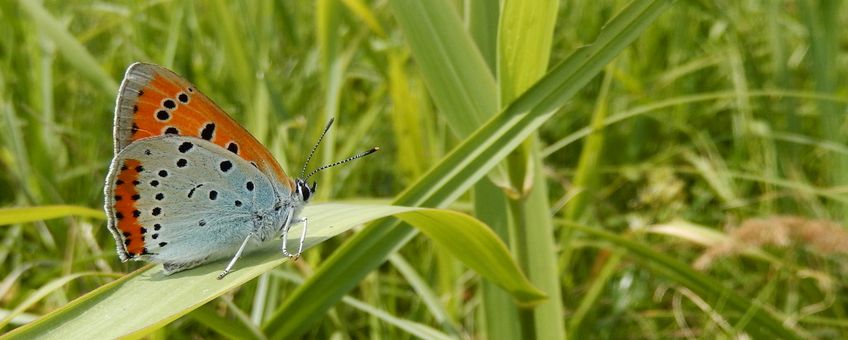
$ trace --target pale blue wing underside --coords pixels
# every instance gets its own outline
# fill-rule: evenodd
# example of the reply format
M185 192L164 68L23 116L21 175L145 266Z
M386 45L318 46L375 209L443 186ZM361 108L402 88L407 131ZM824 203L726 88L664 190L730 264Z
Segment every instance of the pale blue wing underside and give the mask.
M127 159L139 160L144 169L139 175L136 188L140 196L135 202L139 214L138 222L145 230L144 243L147 254L137 258L166 264L166 271L170 268L180 270L210 260L232 255L246 237L252 233L257 239L265 240L282 221L274 221L274 210L279 208L279 197L268 177L252 165L231 152L205 140L191 137L165 136L132 142L114 158L107 186L115 181L116 171ZM110 227L119 243L119 253L124 240L113 216L110 216ZM107 208L114 205L113 198L107 195Z

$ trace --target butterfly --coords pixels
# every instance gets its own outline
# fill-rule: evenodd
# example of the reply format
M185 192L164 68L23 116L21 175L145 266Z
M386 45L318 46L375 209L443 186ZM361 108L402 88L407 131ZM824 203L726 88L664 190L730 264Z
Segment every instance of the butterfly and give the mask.
M209 98L189 82L166 68L149 63L134 63L128 67L117 96L114 121L114 154L105 183L105 210L108 217L108 227L116 241L118 255L122 261L140 260L163 264L165 275L189 269L210 261L233 256L218 279L231 272L236 262L245 250L276 236L282 237L282 255L296 258L302 251L308 223L307 218L298 216L315 192L317 183L308 184L308 179L317 172L376 152L377 147L335 163L323 166L303 176L309 161L332 124L332 118L308 156L299 179L289 178L267 149ZM287 248L289 230L296 223L304 224L296 252L290 253Z

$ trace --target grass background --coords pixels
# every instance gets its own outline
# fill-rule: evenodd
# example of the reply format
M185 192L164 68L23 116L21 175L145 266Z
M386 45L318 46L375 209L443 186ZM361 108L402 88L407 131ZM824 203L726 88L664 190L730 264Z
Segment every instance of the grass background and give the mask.
M634 41L484 179L449 205L487 222L505 241L532 281L548 293L552 300L534 310L523 309L422 236L412 238L383 264L350 284L345 303L310 300L307 292L320 295L317 280L339 263L331 254L344 252L365 232L333 239L306 253L304 260L278 268L158 330L153 337L367 337L405 338L423 334L409 330L425 326L446 337L704 337L775 334L839 339L848 333L846 278L848 153L845 143L847 40L840 30L848 15L841 1L734 1L676 1ZM163 64L191 80L267 145L288 172L295 174L327 118L334 115L338 122L319 155L323 163L377 144L384 150L359 163L322 173L318 200L391 199L410 188L453 149L578 47L597 40L602 28L628 2L558 1L456 1L408 2L402 1L230 2L187 2L6 1L0 8L0 152L0 207L15 207L63 204L100 209L103 183L111 155L111 126L115 92L126 65L138 60ZM80 212L63 219L0 226L0 312L7 312L39 296L4 332L50 311L138 266L119 264L103 221Z

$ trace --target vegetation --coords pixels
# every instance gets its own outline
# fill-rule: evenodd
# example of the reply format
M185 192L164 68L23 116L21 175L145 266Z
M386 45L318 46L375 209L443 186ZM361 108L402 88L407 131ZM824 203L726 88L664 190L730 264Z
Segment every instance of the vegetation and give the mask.
M673 337L844 338L848 332L848 228L848 148L846 144L846 38L840 23L848 22L848 12L840 1L718 1L388 0L252 1L42 2L23 0L0 2L0 207L0 323L0 332L24 337L84 335L106 328L121 335L179 338L580 338L669 338ZM117 87L127 65L137 60L162 64L191 80L264 143L290 174L296 174L329 116L337 122L319 152L319 163L328 163L376 144L382 151L362 161L321 173L317 202L341 202L310 207L317 232L342 233L310 248L301 260L292 262L271 251L246 257L243 267L223 281L214 280L221 263L197 268L196 274L151 282L157 268L119 261L101 212L104 180L112 153L112 114ZM469 243L465 252L447 236L471 239L499 235L515 261L497 257L499 249ZM389 205L453 209L475 217L438 210L406 210ZM366 201L370 209L340 211ZM524 275L506 273L516 263ZM539 304L534 288L548 297ZM103 301L119 296L124 304ZM85 324L83 315L100 320Z

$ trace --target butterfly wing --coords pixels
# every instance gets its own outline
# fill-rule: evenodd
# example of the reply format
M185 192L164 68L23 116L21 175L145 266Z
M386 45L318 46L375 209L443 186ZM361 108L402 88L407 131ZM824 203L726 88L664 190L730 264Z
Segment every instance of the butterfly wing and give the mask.
M231 255L250 232L264 240L282 223L274 218L279 199L267 176L242 158L204 139L176 136L161 136L142 139L129 144L113 159L106 182L106 207L109 228L116 240L119 255L123 261L131 259L142 259L166 264L166 270L182 270L213 259Z
M282 187L291 192L294 184L291 178L287 177L282 169L267 149L212 101L189 82L168 69L153 64L135 63L128 68L120 89L117 101L114 126L115 148L116 155L133 142L146 138L167 135L189 136L203 139L230 151L278 181Z

